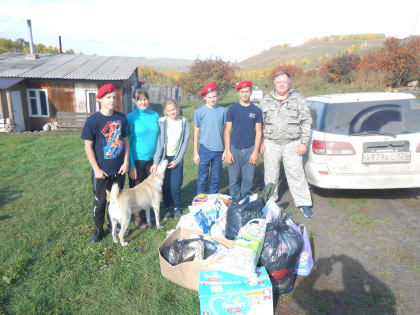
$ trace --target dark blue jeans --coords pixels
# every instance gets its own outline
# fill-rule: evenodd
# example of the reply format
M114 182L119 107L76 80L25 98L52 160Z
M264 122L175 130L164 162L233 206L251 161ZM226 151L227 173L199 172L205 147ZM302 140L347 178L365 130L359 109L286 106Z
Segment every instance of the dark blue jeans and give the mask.
M232 202L237 202L249 195L252 190L255 170L256 165L249 162L250 156L254 150L254 146L244 149L237 149L231 146L231 151L233 155L235 161L231 166L230 163L228 168L229 178L229 188L230 194L232 198Z
M183 181L183 164L178 164L175 168L171 169L166 168L163 186L163 199L165 207L168 208L173 205L175 208L179 208L181 204L181 188ZM173 157L166 156L169 162L169 163L173 161Z
M207 189L207 185L209 174L209 168L210 170L210 184L209 193L211 194L218 193L219 188L221 180L222 163L222 159L223 151L211 151L206 148L200 144L199 153L200 159L200 163L198 167L197 192L197 194L206 193Z

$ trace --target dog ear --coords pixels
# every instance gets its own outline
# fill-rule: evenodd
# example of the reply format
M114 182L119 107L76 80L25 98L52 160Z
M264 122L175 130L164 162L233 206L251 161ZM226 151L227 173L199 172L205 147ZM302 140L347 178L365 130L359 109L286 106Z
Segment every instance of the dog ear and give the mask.
M110 202L111 196L110 195L110 191L108 190L106 190L106 198L107 202Z

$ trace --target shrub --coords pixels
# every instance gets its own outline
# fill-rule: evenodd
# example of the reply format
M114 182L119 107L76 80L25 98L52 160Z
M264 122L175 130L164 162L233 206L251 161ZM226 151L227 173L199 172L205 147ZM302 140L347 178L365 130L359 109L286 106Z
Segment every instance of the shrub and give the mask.
M379 67L384 73L386 82L388 86L397 87L407 83L412 74L418 71L418 66L416 60L416 52L402 45L400 40L396 38L388 38L384 44L384 48L379 50L380 59L379 60Z
M347 54L336 58L334 58L323 65L321 69L321 73L327 78L328 82L335 83L351 83L351 77L352 73L356 70L360 62L360 57L357 55Z
M296 78L302 75L303 74L303 70L300 68L296 66L288 64L284 64L277 67L272 70L270 75L269 76L269 80L272 81L276 72L283 71L288 72L292 78Z
M206 60L198 60L194 62L188 73L182 74L178 82L179 85L184 88L184 92L186 96L195 95L199 95L200 91L207 83L214 82L218 85L219 95L221 97L225 95L229 89L233 88L236 80L235 71L239 68L228 63L219 58L211 59Z

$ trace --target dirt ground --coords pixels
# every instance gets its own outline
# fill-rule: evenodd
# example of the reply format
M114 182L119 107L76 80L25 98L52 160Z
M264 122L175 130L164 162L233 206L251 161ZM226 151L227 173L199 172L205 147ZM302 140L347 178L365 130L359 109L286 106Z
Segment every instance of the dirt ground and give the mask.
M280 203L292 215L295 222L304 223L312 240L315 266L310 276L297 278L294 290L275 301L276 314L420 314L420 231L418 227L420 220L420 189L376 190L324 190L312 187L314 218L306 218L295 208L286 184L281 184Z

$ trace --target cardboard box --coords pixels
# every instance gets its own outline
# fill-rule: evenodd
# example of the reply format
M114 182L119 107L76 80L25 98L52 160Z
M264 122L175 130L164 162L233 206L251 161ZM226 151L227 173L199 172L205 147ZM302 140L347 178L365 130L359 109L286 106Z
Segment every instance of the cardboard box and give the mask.
M183 227L179 227L166 239L162 243L158 248L161 272L162 276L175 283L191 290L198 291L199 275L201 271L214 270L213 264L217 261L211 260L206 260L186 262L173 266L162 256L163 249L168 247L172 244L174 240L181 238L182 239L188 239L191 234L197 234L204 237L209 237L213 240L223 245L228 248L230 248L233 242L224 238L210 236Z
M224 272L218 271L205 271L200 273L199 287L200 311L201 315L243 314L250 315L273 315L273 300L271 283L268 275L264 267L257 268L257 276L254 278L247 278Z

